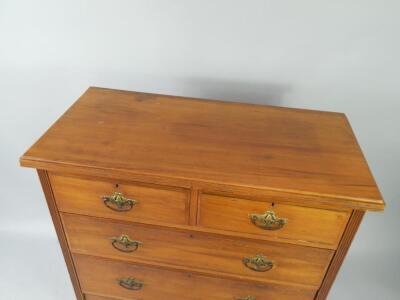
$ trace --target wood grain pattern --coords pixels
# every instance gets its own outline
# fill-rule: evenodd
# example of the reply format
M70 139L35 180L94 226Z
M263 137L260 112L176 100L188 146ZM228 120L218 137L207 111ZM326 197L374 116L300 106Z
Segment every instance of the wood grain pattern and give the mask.
M60 217L58 213L52 190L47 172L43 170L37 170L37 171L47 203L53 222L63 254L69 274L70 276L77 300L85 300L80 288L80 285L73 262L71 254L69 249L64 231Z
M128 300L127 298L123 299L124 298L114 298L98 296L95 295L85 294L85 300Z
M345 232L343 236L338 249L332 261L321 286L315 299L316 300L324 300L326 299L336 277L348 251L361 222L365 213L364 211L354 211L350 219Z
M271 285L251 285L238 281L233 281L224 279L207 277L186 272L177 272L118 262L110 261L88 256L75 255L74 257L82 284L82 288L85 293L121 299L141 299L145 300L168 299L202 300L206 299L221 300L232 300L236 297L243 297L249 295L253 295L259 300L268 300L272 299L289 300L312 300L316 291L283 286ZM131 291L120 287L117 282L117 278L132 276L144 283L143 289L137 291Z
M94 88L90 88L20 159L22 165L50 170L59 169L71 172L95 173L110 176L139 176L182 180L185 184L189 182L222 184L267 190L272 189L295 193L347 200L361 208L367 206L371 209L383 209L384 203L346 118L343 114L214 101L208 101L159 95Z
M197 221L198 205L200 190L195 186L191 188L190 207L190 213L189 224L192 225L197 225Z
M85 300L131 300L134 298L119 298L121 297L115 298L105 297L89 294L85 294ZM137 300L141 300L143 299L139 299ZM157 298L156 300L158 300Z
M141 263L169 265L171 267L180 266L199 272L216 274L261 282L284 282L318 288L322 281L323 277L333 255L333 251L321 249L275 243L223 237L216 235L200 233L185 230L179 231L156 226L123 223L74 215L63 214L62 217L69 243L72 252L92 255ZM241 260L245 257L251 257L261 253L274 262L274 268L266 272L256 272L245 267ZM120 252L112 247L110 238L119 236L124 234L143 243L136 252L128 253Z
M201 299L230 300L251 295L260 300L325 300L366 210L383 210L385 205L348 121L344 114L188 98L96 88L89 88L80 98L20 159L21 165L37 169L73 285L78 300L104 300ZM261 214L271 209L280 217L288 219L288 223L278 231L261 230L249 221L249 213ZM117 191L139 202L131 211L117 212L106 207L101 198ZM274 267L266 272L254 272L243 265L242 258L262 254L273 261ZM142 243L136 252L124 253L112 247L110 238L126 234ZM145 282L144 288L136 292L129 291L117 285L117 278L131 275Z
M299 206L311 207L338 210L352 210L356 209L361 210L366 210L370 211L377 210L376 205L372 202L365 200L361 202L356 200L351 200L346 198L342 198L338 196L330 196L332 197L324 196L322 197L318 195L310 193L305 193L300 194L293 192L286 191L275 189L263 189L229 185L223 184L203 183L198 186L202 194L209 194L233 197L237 197L250 200L264 201L265 202L272 201L276 203L289 204Z
M50 173L50 178L58 208L60 211L125 220L134 221L152 221L169 223L174 224L188 224L189 216L189 191L181 189L169 189L153 186L148 186L119 183L118 181L111 182L103 181L97 181L71 177L67 177ZM112 195L115 191L119 191L123 193L125 197L137 200L138 204L133 207L132 210L125 212L116 212L105 206L101 198L103 195Z
M85 300L130 300L133 298L129 298L113 297L114 298L106 297L99 296L97 295L85 294ZM160 299L156 299L154 300L158 300Z
M198 218L198 225L205 227L223 230L254 234L260 236L266 236L279 241L336 249L349 218L352 211L339 211L327 210L280 204L279 203L254 201L237 198L226 197L215 195L202 194L200 200ZM249 218L249 214L253 213L262 214L267 211L274 211L278 217L287 219L288 223L278 230L271 231L262 229L254 225Z

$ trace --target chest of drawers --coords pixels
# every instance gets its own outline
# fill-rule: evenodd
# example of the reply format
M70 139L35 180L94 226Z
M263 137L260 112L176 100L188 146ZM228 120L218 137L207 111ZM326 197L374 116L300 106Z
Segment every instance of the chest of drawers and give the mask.
M384 203L346 118L343 114L186 98L97 88L89 88L80 98L20 159L21 166L36 167L78 300L100 300L213 299L220 300L322 300L326 297L365 212L383 210Z

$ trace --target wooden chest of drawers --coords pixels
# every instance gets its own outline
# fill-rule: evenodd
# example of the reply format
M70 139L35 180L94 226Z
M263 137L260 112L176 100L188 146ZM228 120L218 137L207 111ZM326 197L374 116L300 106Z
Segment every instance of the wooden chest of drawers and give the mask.
M300 300L325 299L365 212L369 210L383 210L384 203L346 118L343 114L194 99L96 88L90 88L21 158L21 165L37 169L73 284L78 299L95 300L154 299L279 300Z

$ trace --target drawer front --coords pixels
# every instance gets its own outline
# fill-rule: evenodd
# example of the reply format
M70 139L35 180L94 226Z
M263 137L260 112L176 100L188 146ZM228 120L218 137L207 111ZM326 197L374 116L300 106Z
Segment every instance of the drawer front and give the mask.
M276 203L256 201L206 194L201 194L200 199L198 217L198 225L204 227L222 230L238 232L257 235L258 238L265 238L298 244L314 246L332 249L336 249L351 213L350 211L337 211L288 205Z
M139 185L134 185L115 182L97 181L50 174L50 180L59 211L131 221L156 222L176 224L187 224L189 212L189 192L183 189L165 189ZM115 192L120 192L124 198L118 196ZM105 196L109 198L102 198Z
M67 214L63 214L62 219L71 250L75 253L86 254L135 262L175 266L207 273L236 278L245 278L259 283L280 282L286 282L311 287L319 287L333 254L330 250L263 241L240 239L192 231L165 228L157 226L123 223L115 221L107 221L96 218ZM258 253L265 257L265 261L249 261L245 258L255 258ZM129 241L121 239L123 235L129 237Z
M211 277L185 272L174 271L119 262L92 257L79 255L74 255L74 259L81 286L84 293L101 295L107 298L147 300L176 299L201 300L209 299L216 300L236 300L244 299L248 296L253 296L257 300L268 300L272 299L289 300L312 300L315 294L314 290L301 289L282 285L254 285L240 281L236 281ZM127 278L136 279L128 281Z

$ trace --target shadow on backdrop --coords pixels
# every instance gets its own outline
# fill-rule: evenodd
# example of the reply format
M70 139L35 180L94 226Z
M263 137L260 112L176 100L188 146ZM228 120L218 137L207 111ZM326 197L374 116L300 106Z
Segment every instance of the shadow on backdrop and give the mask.
M182 84L185 88L185 91L196 97L211 99L229 100L230 101L258 104L281 106L285 95L286 94L291 91L291 87L288 85L272 83L260 82L231 81L225 80L205 78L184 78Z

